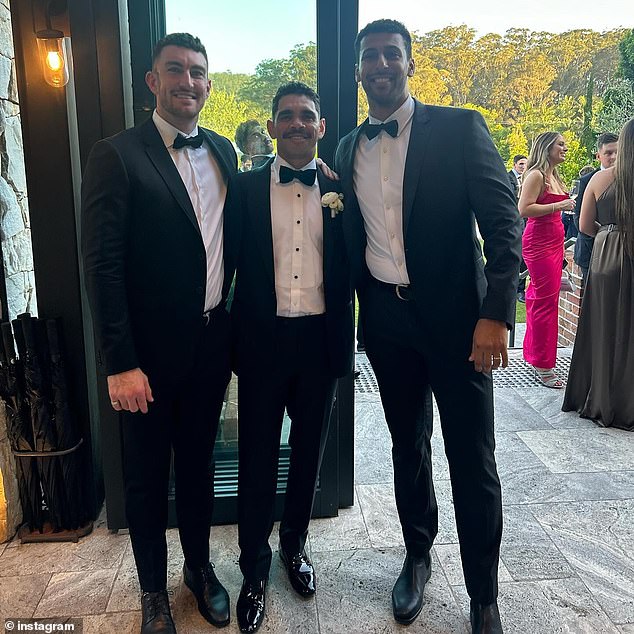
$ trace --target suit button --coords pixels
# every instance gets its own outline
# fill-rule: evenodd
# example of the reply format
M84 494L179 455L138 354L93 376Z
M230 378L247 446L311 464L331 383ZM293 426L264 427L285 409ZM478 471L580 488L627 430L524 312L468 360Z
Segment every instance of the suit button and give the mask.
M206 255L204 253L200 253L202 254L199 254L199 261L204 262L206 259Z
M203 295L204 293L204 287L200 286L197 286L195 290L197 295Z

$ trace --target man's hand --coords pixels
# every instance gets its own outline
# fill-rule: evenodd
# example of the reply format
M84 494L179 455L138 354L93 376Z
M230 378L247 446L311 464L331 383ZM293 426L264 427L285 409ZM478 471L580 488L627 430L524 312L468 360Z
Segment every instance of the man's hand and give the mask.
M125 410L133 413L139 411L146 414L148 411L148 403L153 402L152 393L147 376L142 372L140 367L117 374L107 376L108 388L112 406L117 411Z
M335 172L320 158L316 158L316 162L318 166L321 170L324 176L330 180L339 181L340 179L339 175Z
M474 330L472 349L469 361L474 362L476 372L483 372L487 373L494 369L498 369L500 366L506 368L508 365L507 342L508 337L506 323L501 321L486 319L479 319Z

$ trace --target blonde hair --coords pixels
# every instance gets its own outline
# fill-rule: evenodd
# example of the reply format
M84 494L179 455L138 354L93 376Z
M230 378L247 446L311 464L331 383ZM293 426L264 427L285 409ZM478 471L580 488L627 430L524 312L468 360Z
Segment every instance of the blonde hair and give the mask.
M545 177L547 170L551 168L549 160L549 154L552 147L558 138L562 136L559 132L550 131L540 134L535 140L529 154L526 170L523 176L527 175L530 171L539 171ZM558 183L562 189L566 189L558 173L557 168L553 165L552 170L553 177Z
M634 118L632 118L624 126L619 137L619 143L614 175L616 222L623 237L624 248L629 257L634 257Z

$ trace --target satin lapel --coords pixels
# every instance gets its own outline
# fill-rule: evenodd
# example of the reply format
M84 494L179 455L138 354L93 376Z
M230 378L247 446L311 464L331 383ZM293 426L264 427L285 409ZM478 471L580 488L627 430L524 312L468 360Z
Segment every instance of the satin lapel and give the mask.
M343 202L347 213L343 218L344 227L347 226L351 235L361 235L365 236L363 221L358 203L354 191L354 160L359 139L363 129L363 123L353 131L347 151L344 158L342 181L345 186L344 191L345 197Z
M431 127L426 106L416 100L405 166L403 188L403 233L405 238L407 232L410 218L424 160L428 154L425 150L428 142Z
M333 251L335 238L334 231L334 224L338 220L332 217L331 208L322 206L323 238L323 277L326 284L328 279L333 259ZM326 193L334 191L339 192L339 186L325 177L318 167L317 175L320 191L320 198Z
M208 131L202 127L198 129L204 133L206 141L224 176L226 181L235 171L235 167L230 164L225 154L220 149Z
M200 229L189 195L174 163L159 133L151 119L145 125L142 132L148 156L151 161L165 182L168 188L187 217L195 228L198 234L201 235Z
M256 240L263 258L264 266L273 284L275 284L273 244L272 243L272 229L270 195L271 159L263 166L253 171L247 194L248 208L248 217L252 223Z

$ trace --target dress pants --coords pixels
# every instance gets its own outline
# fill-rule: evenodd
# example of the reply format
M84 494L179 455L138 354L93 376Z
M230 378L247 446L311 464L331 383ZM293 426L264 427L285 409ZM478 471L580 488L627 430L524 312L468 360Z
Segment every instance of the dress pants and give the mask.
M269 539L273 527L281 431L285 407L292 422L289 440L291 451L283 514L280 527L280 545L291 556L304 549L314 498L315 488L323 453L337 380L329 373L325 315L291 318L276 318L274 358L241 363L238 386L239 436L239 474L238 517L241 572L248 582L254 583L268 578L272 554Z
M176 508L180 540L187 565L191 568L203 566L209 559L209 536L213 506L213 449L225 392L230 376L230 326L228 312L219 308L213 314L209 324L205 326L201 315L200 342L188 376L177 383L155 381L149 376L154 399L147 414L125 412L122 416L123 458L126 513L141 589L147 593L166 589L167 573L167 547L165 534L168 517L168 488L171 454L173 448L176 494Z
M432 433L430 387L434 394L439 410L446 455L448 459L464 575L469 596L478 603L487 604L497 599L497 575L502 526L501 490L495 463L492 376L475 371L468 359L470 346L446 345L449 338L458 336L449 329L441 335L427 332L423 311L434 311L433 302L418 308L414 299L403 301L390 289L371 282L364 295L365 303L363 308L367 355L376 375L387 422L392 438L396 504L408 553L420 558L429 552L438 529L438 515L432 479L430 438ZM472 338L460 335L467 342Z

